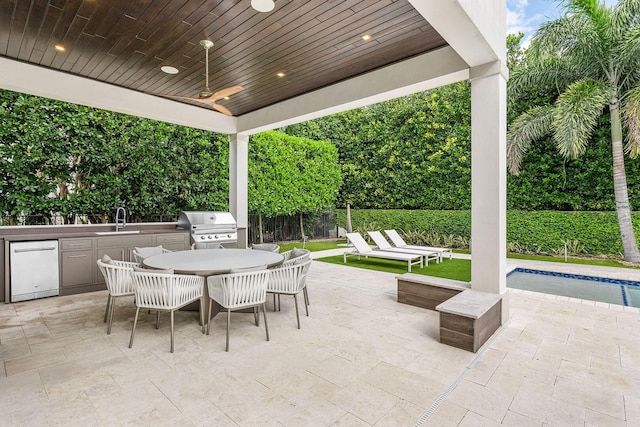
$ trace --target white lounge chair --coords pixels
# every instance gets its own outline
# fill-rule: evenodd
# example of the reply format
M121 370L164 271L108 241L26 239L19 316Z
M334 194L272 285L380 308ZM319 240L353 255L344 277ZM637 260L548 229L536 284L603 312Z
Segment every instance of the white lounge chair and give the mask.
M354 246L353 251L348 252L344 252L343 257L345 264L348 255L357 256L360 260L360 256L385 259L391 260L406 261L408 268L408 272L411 272L411 265L419 264L422 269L423 265L422 256L403 253L388 252L377 250L373 250L359 233L347 233L347 238Z
M392 247L389 243L384 237L380 231L367 231L368 234L374 242L378 249L382 251L388 252L399 253L404 253L423 256L425 266L428 266L429 259L435 260L436 262L440 262L440 256L437 252L423 249L401 248L396 247Z
M442 261L444 253L448 253L449 259L452 259L452 248L447 248L435 247L416 245L408 245L396 230L384 230L387 235L395 246L399 248L414 249L420 249L432 251L437 252L439 255L440 261Z

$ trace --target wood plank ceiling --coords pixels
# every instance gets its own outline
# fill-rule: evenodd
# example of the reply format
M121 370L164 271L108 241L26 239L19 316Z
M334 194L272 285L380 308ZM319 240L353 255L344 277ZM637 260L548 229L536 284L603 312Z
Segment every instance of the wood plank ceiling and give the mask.
M204 87L205 53L198 41L208 39L215 43L209 54L210 88L214 91L236 85L244 86L244 91L218 102L237 116L446 45L442 38L406 0L277 0L274 12L257 13L247 0L0 0L0 55L151 94L164 95L197 96ZM167 75L159 69L166 64L178 68L179 74ZM56 45L64 46L64 53L55 49ZM372 36L369 40L362 40L365 34ZM193 103L204 108L204 104Z

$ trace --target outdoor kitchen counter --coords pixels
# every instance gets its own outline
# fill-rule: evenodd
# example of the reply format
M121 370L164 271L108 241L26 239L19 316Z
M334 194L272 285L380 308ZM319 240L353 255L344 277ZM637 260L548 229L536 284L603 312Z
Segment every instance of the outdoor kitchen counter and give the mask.
M114 232L115 224L109 224L86 225L36 226L12 226L0 227L0 239L8 241L54 240L64 238L102 237L107 236L120 236L143 234L187 233L187 230L177 229L175 221L170 223L136 223L127 225L121 232ZM108 232L112 234L95 234ZM133 231L139 233L131 233Z

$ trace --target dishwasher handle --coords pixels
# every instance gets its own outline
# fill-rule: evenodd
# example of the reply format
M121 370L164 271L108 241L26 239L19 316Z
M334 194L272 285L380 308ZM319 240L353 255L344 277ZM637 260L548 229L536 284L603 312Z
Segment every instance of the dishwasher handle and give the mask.
M52 246L50 247L44 247L30 248L18 249L14 249L14 253L33 252L43 251L47 251L56 250L56 246Z

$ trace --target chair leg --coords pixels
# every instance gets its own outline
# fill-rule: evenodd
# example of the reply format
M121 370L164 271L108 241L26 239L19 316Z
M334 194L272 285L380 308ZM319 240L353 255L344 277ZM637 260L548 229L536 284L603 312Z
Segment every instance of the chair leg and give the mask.
M309 301L308 292L306 286L303 289L305 302L307 306L310 305Z
M133 325L130 339L129 348L132 348L132 344L133 344L136 327L140 308L138 307L137 307Z
M174 310L171 310L170 313L170 323L171 343L171 353L175 352L174 351Z
M277 309L276 296L275 292L273 295L273 299L274 311L278 310Z
M106 306L104 319L103 323L106 323L107 321L109 311L111 302L111 294L108 294L107 302Z
M227 309L227 319L226 338L226 350L228 353L229 349L229 334L230 322L230 318L231 310L229 309Z
M109 334L111 333L112 323L113 314L115 305L115 301L116 301L115 297L112 297L112 300L110 306L108 322L108 327L107 334Z
M269 336L266 311L266 306L263 302L262 307L262 308L264 319L265 328L266 336L266 340L269 341Z
M276 294L278 295L278 311L281 311L281 303L280 294Z
M204 310L204 299L202 298L200 298L200 307L199 305L200 311L200 323L202 327L202 331L203 335L205 333Z
M299 310L298 307L297 294L294 294L293 297L294 297L296 312L297 324L299 330L300 328Z
M254 316L254 321L256 326L259 327L259 311L257 307L258 306L254 306L253 308Z
M212 308L212 299L209 300L208 316L206 328L206 335L209 335L210 321L211 323L210 315Z
M158 329L159 329L160 312L159 309L156 313L156 324L155 328Z

